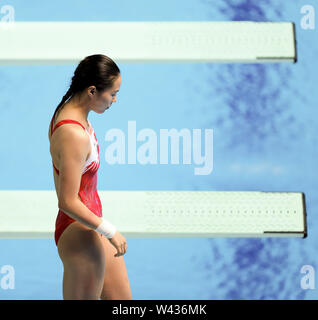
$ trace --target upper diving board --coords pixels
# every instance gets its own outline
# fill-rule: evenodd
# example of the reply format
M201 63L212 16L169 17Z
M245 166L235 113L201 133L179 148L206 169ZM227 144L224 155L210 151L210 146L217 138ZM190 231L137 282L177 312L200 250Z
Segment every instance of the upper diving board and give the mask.
M291 22L216 21L181 21L117 22L49 22L24 22L0 22L0 65L37 65L76 64L86 56L94 54L104 54L121 63L250 63L297 62L297 54L295 30L295 24Z

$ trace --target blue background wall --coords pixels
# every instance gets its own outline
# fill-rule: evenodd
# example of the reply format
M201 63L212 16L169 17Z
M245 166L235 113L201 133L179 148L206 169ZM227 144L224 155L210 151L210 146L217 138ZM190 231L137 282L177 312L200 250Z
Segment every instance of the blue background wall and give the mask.
M241 20L264 21L295 21L298 50L298 64L119 64L122 76L122 85L116 104L102 115L91 113L89 118L94 127L99 142L101 162L98 179L98 190L223 190L300 191L306 193L308 226L308 239L272 238L254 239L128 239L129 249L125 258L134 299L314 299L318 297L317 289L305 290L299 285L303 274L299 271L303 265L317 266L318 258L317 193L317 106L318 94L317 85L318 57L317 30L301 29L301 6L308 4L318 9L318 1L249 0L226 1L219 0L105 1L100 0L12 1L0 1L0 7L5 4L14 6L16 21L228 21ZM0 66L0 128L1 146L0 169L0 190L24 189L45 190L54 188L47 130L53 112L67 90L76 65L63 66ZM109 129L118 128L127 133L128 120L136 121L137 129L150 128L159 133L159 129L214 129L214 168L210 175L194 175L194 165L140 165L108 165L104 157L107 143L104 136ZM15 290L0 289L0 299L61 299L63 267L53 239L37 240L2 240L0 242L0 267L9 264L15 268Z

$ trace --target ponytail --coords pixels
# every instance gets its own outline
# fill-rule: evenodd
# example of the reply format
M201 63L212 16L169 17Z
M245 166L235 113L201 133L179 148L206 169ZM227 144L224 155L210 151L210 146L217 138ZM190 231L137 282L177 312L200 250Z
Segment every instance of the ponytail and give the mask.
M66 101L71 97L73 93L72 87L72 85L63 97L61 101L55 110L54 114L53 115L53 119L54 119L57 112L60 108L62 106L63 106Z

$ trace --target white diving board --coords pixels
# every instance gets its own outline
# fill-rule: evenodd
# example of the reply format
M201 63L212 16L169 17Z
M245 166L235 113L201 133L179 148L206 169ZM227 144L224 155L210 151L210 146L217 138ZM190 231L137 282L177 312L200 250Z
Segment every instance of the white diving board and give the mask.
M247 191L98 191L103 206L103 217L113 223L124 236L130 238L165 238L188 237L202 237L206 238L225 237L307 237L307 230L305 196L302 192L269 192ZM56 218L58 210L57 196L55 190L42 191L22 190L0 190L0 238L53 238Z
M104 54L121 63L149 63L157 62L170 63L256 63L279 62L297 62L297 54L295 28L294 22L215 21L183 21L107 22L52 22L48 21L38 22L4 22L0 22L0 65L27 65L76 64L86 56L94 54Z

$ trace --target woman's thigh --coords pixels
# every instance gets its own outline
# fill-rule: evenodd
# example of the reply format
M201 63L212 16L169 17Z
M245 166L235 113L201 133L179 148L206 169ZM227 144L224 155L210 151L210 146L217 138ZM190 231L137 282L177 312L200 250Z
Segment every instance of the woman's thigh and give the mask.
M105 252L101 237L103 237L95 231L85 226L79 222L75 221L66 228L62 234L58 242L58 252L64 266L63 283L63 299L99 299L103 287L105 267Z
M101 297L102 300L131 300L132 298L130 285L124 259L124 256L114 257L117 252L116 248L115 248L105 236L102 236L102 241L104 246L106 258L106 262L103 287Z

